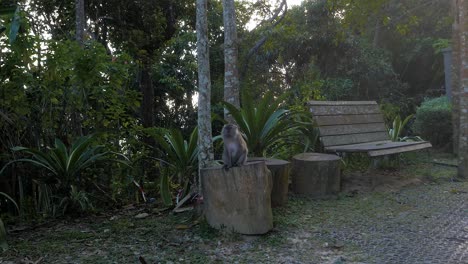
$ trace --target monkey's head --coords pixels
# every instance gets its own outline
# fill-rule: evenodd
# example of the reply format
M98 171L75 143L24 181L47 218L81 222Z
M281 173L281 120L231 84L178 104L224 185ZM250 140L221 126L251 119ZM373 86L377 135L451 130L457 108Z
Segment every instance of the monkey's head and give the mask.
M236 125L232 124L228 124L224 126L222 130L222 136L226 138L231 138L235 137L238 133L238 127Z

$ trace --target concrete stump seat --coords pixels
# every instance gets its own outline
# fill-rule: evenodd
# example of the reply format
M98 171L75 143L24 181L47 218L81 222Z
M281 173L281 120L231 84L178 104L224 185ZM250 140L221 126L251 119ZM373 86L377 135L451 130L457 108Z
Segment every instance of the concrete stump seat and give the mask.
M290 162L283 160L271 158L257 157L249 158L249 161L264 161L267 167L270 171L272 175L273 189L272 187L271 197L272 207L277 207L286 205L288 196L289 175L290 171Z
M318 198L337 194L340 190L340 157L335 155L319 153L302 153L293 157L292 164L292 188L294 193Z
M264 161L258 161L256 162L249 162L245 165L240 167L233 167L228 170L218 167L205 168L201 170L201 175L204 205L203 208L208 223L214 228L221 229L225 228L230 231L248 235L254 235L266 233L273 228L273 219L271 205L272 177Z

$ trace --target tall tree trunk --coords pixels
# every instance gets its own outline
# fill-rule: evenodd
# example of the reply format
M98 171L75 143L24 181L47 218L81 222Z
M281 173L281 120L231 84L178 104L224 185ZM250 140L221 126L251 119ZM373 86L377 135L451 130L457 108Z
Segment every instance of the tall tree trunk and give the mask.
M142 102L140 110L141 114L142 124L144 128L149 128L154 126L154 90L151 75L151 64L148 60L142 59L144 61L142 64L142 68L140 72L141 75L139 84L142 95ZM141 177L140 184L142 187L145 179L154 180L157 176L159 174L156 168L152 166L152 162L145 160L143 162L143 173L144 177ZM152 137L148 136L143 136L142 141L149 147L150 155L155 155L154 151L155 141Z
M234 0L223 0L223 9L224 31L224 58L225 62L224 77L224 101L231 103L238 108L240 107L238 62L238 46L236 24L236 20ZM230 123L234 123L234 120L227 110L225 110L224 115L225 119Z
M83 46L84 40L84 31L86 22L85 17L84 0L75 0L75 39L81 47ZM83 136L82 118L80 114L84 114L84 112L80 113L75 109L75 104L71 103L71 133L73 133L77 136ZM72 88L77 95L82 93L77 91L81 88L77 84L73 84Z
M75 0L75 4L76 26L75 38L77 42L81 45L83 45L84 35L85 21L85 17L84 0Z
M458 176L462 178L468 178L468 42L468 19L467 15L468 9L468 0L453 0L454 22L454 30L453 39L455 52L454 65L456 72L454 75L454 90L459 95L457 96L453 92L453 98L458 97L458 100L454 100L454 118L457 123L458 120L458 134L454 141L458 141L458 154L459 158L458 167Z
M460 81L459 77L460 69L460 49L459 26L460 28L458 17L458 0L452 0L452 13L454 16L454 22L452 28L452 77L452 116L453 138L453 153L458 155L458 144L460 121L460 111L459 107L460 97Z
M207 0L197 0L196 5L196 21L197 43L198 82L198 91L199 95L198 100L198 118L199 140L199 169L198 190L201 194L201 185L200 170L208 166L210 161L214 160L212 137L211 116L211 87L209 53L208 31L207 8Z
M376 19L376 20L374 28L373 45L374 48L378 48L380 31L380 21L378 16Z
M151 75L150 70L150 63L144 63L141 70L141 74L140 87L142 95L142 104L141 108L142 114L141 112L143 127L147 128L153 126L154 101L154 91L152 83Z

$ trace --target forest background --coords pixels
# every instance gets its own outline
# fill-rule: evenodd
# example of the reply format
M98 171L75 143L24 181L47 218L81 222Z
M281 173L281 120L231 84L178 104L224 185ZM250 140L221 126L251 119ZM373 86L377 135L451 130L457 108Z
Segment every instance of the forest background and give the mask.
M0 167L23 156L17 146L45 151L55 145L59 149L72 147L77 138L93 134L92 143L96 148L92 154L104 153L108 162L86 166L64 179L47 170L40 170L29 163L15 163L5 169L0 178L0 190L19 202L22 215L35 217L56 215L71 209L82 211L144 199L138 186L143 186L148 197L157 197L165 191L169 192L168 204L196 173L196 158L186 157L188 166L176 177L169 147L164 144L168 134L174 142L189 138L196 126L197 65L196 60L195 4L191 0L170 1L90 0L84 2L85 30L81 41L76 40L76 1L30 1L2 1L0 17ZM389 123L397 115L406 116L415 113L418 106L426 99L444 95L444 70L441 50L449 46L451 31L450 2L442 0L309 0L288 8L286 1L267 1L236 1L240 79L241 91L253 97L255 102L269 91L278 96L287 93L283 105L291 109L302 108L308 100L378 100ZM223 20L221 1L209 0L208 13L213 113L221 118L224 85ZM294 148L271 148L263 154L287 159L296 153ZM224 122L214 119L212 135L219 135ZM219 143L215 147L215 157L219 158L220 148ZM196 145L196 138L192 137L189 146Z

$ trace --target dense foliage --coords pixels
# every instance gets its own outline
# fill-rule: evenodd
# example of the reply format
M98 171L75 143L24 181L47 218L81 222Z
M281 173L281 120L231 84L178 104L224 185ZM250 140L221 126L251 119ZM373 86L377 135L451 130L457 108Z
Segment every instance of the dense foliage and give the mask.
M453 136L451 112L452 112L451 105L447 97L442 97L425 100L417 110L416 115L416 119L413 125L414 131L419 134L425 139L431 142L435 147L443 147L452 142L452 136Z
M16 200L23 214L31 217L55 215L58 207L91 210L104 206L140 200L142 194L154 198L160 203L171 204L174 193L194 182L196 172L196 138L194 134L196 121L196 60L195 7L193 1L138 1L94 0L86 1L86 34L82 45L74 40L75 20L75 1L33 0L29 1L1 1L0 9L0 168L12 161L61 150L64 155L80 137L95 134L90 148L101 145L105 152L120 153L126 157L127 166L108 163L91 165L67 176L67 183L61 183L38 180L63 173L55 169L50 174L28 163L16 163L5 168L0 176L0 189ZM255 155L279 156L286 159L301 151L314 149L317 135L306 116L292 114L304 111L304 103L310 100L379 100L390 125L396 115L407 116L414 113L422 98L440 96L443 82L442 56L439 50L447 45L450 34L449 3L443 0L431 1L416 0L406 1L384 0L371 1L331 0L308 0L285 11L281 1L236 1L242 91L251 96L241 102L242 108L238 123L249 138L251 151ZM213 111L221 117L223 108L223 40L222 5L220 0L209 0L208 10ZM422 121L425 109L423 105L416 116L418 131L438 125L436 120ZM222 122L213 122L213 135L219 135ZM262 20L255 29L251 29L250 19ZM441 127L450 128L444 122Z

